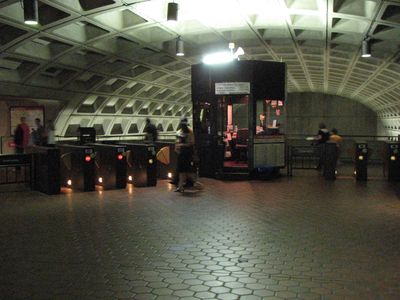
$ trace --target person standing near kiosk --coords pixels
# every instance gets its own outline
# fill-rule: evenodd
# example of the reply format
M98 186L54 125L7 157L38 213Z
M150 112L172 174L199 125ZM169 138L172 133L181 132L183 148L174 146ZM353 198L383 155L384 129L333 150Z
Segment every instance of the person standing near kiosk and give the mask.
M176 171L178 178L178 187L173 191L178 192L184 192L184 187L189 181L193 182L193 186L200 188L202 187L202 184L197 181L197 177L195 173L194 158L194 135L192 129L188 126L188 122L186 118L181 120L179 132L178 130L177 135L177 141L175 146L175 150L178 154L177 161L177 167Z
M24 151L29 142L29 127L26 123L26 119L25 117L21 117L20 122L21 122L16 128L14 132L14 137L15 151L17 154L21 154L25 152Z

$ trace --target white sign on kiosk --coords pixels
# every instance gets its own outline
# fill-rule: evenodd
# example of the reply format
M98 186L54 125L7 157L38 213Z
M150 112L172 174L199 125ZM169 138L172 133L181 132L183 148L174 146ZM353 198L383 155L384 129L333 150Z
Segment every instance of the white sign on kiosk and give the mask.
M215 94L218 95L242 94L250 94L250 82L221 82L219 83L215 83Z

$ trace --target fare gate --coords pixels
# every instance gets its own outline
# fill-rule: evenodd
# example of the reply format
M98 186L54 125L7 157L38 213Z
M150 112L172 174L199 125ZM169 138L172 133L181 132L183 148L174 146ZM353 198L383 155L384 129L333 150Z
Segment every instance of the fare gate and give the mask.
M134 186L139 187L156 186L157 182L157 165L156 148L154 144L122 143L126 147L127 153L127 168L128 182L131 182Z
M390 181L399 181L400 179L400 143L398 142L387 142L385 146L386 149L385 154L385 168L387 172L387 179Z
M60 176L61 186L67 187L83 191L95 191L95 153L93 147L85 146L62 144L58 144L57 146L60 150L60 156L61 160L60 167Z
M96 172L95 170L96 178L96 184L101 186L106 189L120 189L126 187L127 179L126 150L124 145L119 145L105 144L95 143L86 145L93 148L96 154L95 156Z
M368 148L368 144L365 142L360 141L355 143L355 172L356 180L359 181L366 181L368 178Z

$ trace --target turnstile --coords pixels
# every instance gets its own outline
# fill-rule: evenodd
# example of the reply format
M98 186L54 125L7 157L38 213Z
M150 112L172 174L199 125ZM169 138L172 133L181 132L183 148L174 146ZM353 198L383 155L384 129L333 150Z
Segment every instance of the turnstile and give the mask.
M384 161L385 159L385 166L387 173L387 177L389 181L399 181L400 179L400 143L398 142L386 142L385 147L386 147L385 156Z
M368 178L368 145L366 142L360 141L355 143L355 172L356 180L361 181L366 181Z
M131 182L134 186L139 187L156 186L157 182L157 167L156 148L154 144L125 143L120 143L126 147L127 153L127 170L128 182Z
M87 144L87 146L93 147L96 154L95 158L96 166L96 184L101 186L105 189L120 189L126 187L127 177L126 152L124 145L117 145L94 143L92 144Z
M58 144L57 146L60 150L61 163L60 164L60 180L61 186L67 187L83 191L95 191L95 153L93 147L88 146L84 146L64 144Z
M175 151L175 142L156 142L157 161L157 177L160 179L172 179L176 176L177 154Z
M33 163L34 177L34 181L33 188L39 191L50 195L55 194L59 194L61 185L60 178L60 149L52 147L32 147Z

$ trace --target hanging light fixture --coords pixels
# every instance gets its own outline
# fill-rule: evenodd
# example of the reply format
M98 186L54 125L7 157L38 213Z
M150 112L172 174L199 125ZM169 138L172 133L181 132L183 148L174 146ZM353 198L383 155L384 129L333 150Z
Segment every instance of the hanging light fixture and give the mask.
M204 56L202 61L206 64L218 64L227 63L231 62L235 60L240 60L239 56L244 55L245 53L242 47L238 47L236 51L234 51L235 47L235 43L229 43L228 45L229 51L225 51L214 53L209 54Z
M38 5L37 0L23 0L24 19L24 23L28 25L37 25L38 23Z
M184 50L184 45L183 41L180 36L179 36L176 41L176 56L183 56L185 55Z
M362 52L361 57L368 58L366 57L371 57L371 46L369 38L362 40Z
M168 3L167 17L167 21L177 21L178 15L178 4L173 2L169 2L171 3Z

